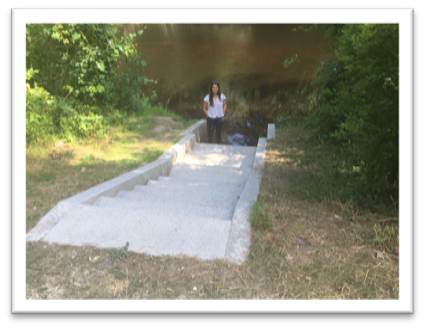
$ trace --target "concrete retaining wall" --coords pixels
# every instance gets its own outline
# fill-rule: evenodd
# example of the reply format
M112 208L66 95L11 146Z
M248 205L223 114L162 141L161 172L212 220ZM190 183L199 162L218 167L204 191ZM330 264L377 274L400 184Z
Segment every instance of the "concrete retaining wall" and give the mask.
M150 180L169 175L173 165L177 159L182 157L186 152L190 152L193 148L196 141L200 140L201 130L206 130L206 120L200 120L194 124L183 132L183 136L179 141L166 151L156 160L141 167L93 187L68 199L69 201L90 204L94 203L100 196L115 196L120 190L131 190L136 185L145 184Z
M239 199L235 207L233 214L229 238L226 247L225 258L230 261L239 264L243 263L247 258L251 240L251 228L250 219L252 206L256 201L259 193L263 170L265 162L265 158L267 139L273 139L275 136L275 128L274 124L269 124L267 134L267 138L259 138L256 151L253 165L253 169L249 175Z

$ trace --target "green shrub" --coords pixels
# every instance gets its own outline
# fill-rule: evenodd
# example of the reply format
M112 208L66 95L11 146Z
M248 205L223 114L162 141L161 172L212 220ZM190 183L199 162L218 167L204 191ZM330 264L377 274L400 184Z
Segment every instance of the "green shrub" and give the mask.
M117 110L112 110L108 111L104 118L106 123L104 124L109 125L120 125L125 123L128 117L128 115L126 112Z
M44 88L36 86L37 87L31 87L27 83L26 96L26 139L28 144L45 141L50 136L54 133L52 118L51 114L54 110L55 100Z
M71 141L75 139L79 139L93 137L101 137L105 135L106 131L106 126L104 121L103 116L96 114L90 112L86 114L82 114L75 112L71 115L65 116L61 118L60 123L61 131L61 135L65 140Z
M81 138L96 137L103 137L107 130L107 124L102 115L92 112L96 108L68 99L54 97L42 87L37 86L31 87L28 83L26 95L26 129L27 143L29 144L42 142L50 138L58 137L70 141Z
M335 42L335 59L321 66L315 85L319 92L319 98L310 122L317 130L319 138L339 145L338 167L352 177L351 182L360 197L393 201L398 198L398 41L398 25L389 25L355 24L345 25L339 29Z
M126 26L117 24L28 24L26 32L26 63L28 68L26 72L28 86L27 105L27 135L29 143L38 142L46 136L60 137L70 141L78 138L99 137L104 135L109 125L124 123L129 113L143 115L145 110L151 110L157 97L154 88L158 81L150 79L143 72L147 65L140 53L138 44L143 33L144 26L135 24L130 32Z
M139 54L135 53L132 55L127 57L123 63L111 71L110 82L107 86L107 96L106 101L116 107L129 113L141 113L145 107L149 105L156 97L156 92L152 89L157 83L157 81L152 79L147 78L143 72L147 64Z
M71 97L85 103L104 103L108 96L122 81L115 80L116 76L115 72L120 72L126 59L133 57L139 58L136 42L136 37L141 35L143 31L141 27L135 32L127 32L123 25L113 24L27 24L27 66L39 71L35 80L55 96L66 97ZM133 88L127 92L135 92Z

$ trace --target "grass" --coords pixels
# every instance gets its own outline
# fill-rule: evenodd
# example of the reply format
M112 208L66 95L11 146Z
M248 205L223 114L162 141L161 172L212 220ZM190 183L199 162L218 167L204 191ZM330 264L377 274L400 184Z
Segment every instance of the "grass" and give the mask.
M266 211L265 206L262 201L258 200L253 204L251 218L251 224L254 229L261 230L267 230L271 228L272 226L272 222L269 215Z
M92 139L71 143L65 143L61 141L42 145L33 145L27 149L27 231L32 228L43 215L59 201L74 194L87 189L92 186L119 175L158 158L161 154L180 138L180 133L194 121L183 121L164 112L157 116L150 112L148 115L128 117L126 124L112 127L106 137L99 139Z
M240 266L221 261L202 261L189 257L151 256L129 252L124 249L99 249L91 247L79 247L51 245L40 242L27 243L27 298L80 299L253 299L396 299L399 295L397 239L397 230L392 227L392 217L358 208L337 198L337 193L326 194L331 183L315 184L325 178L326 160L331 160L331 151L311 141L309 131L300 125L292 126L288 123L277 128L277 138L269 143L260 194L252 212L252 241L248 260ZM52 180L59 191L64 185L65 180ZM41 169L37 173L49 176L49 172ZM79 175L74 175L73 180L80 181Z

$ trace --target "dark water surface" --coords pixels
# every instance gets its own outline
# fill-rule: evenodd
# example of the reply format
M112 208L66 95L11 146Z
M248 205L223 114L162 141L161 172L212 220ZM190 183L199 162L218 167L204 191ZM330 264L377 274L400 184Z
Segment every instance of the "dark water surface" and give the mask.
M228 101L228 111L225 118L224 129L227 134L238 132L250 134L250 144L256 144L258 136L264 135L267 122L272 122L276 114L281 108L282 99L297 83L311 79L314 70L321 60L328 58L329 52L322 32L310 28L306 25L272 24L146 24L146 29L139 41L140 50L147 63L146 74L151 78L158 80L156 87L160 102L184 116L199 118L204 116L201 107L203 98L208 92L211 80L218 80ZM284 59L292 58L292 65L284 65Z

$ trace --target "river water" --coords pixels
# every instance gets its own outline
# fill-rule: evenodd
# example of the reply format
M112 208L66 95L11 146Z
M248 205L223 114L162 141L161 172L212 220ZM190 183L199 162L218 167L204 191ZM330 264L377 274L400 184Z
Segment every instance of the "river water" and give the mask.
M267 122L272 122L282 109L284 98L298 83L310 80L318 64L331 55L322 32L307 25L271 24L147 24L138 44L141 53L147 64L145 72L147 76L158 81L156 88L160 102L172 110L186 117L203 118L202 99L208 93L210 82L216 80L220 81L222 92L227 96L228 110L225 118L224 127L226 135L237 132L249 135L249 144L255 144L258 137L265 134Z

